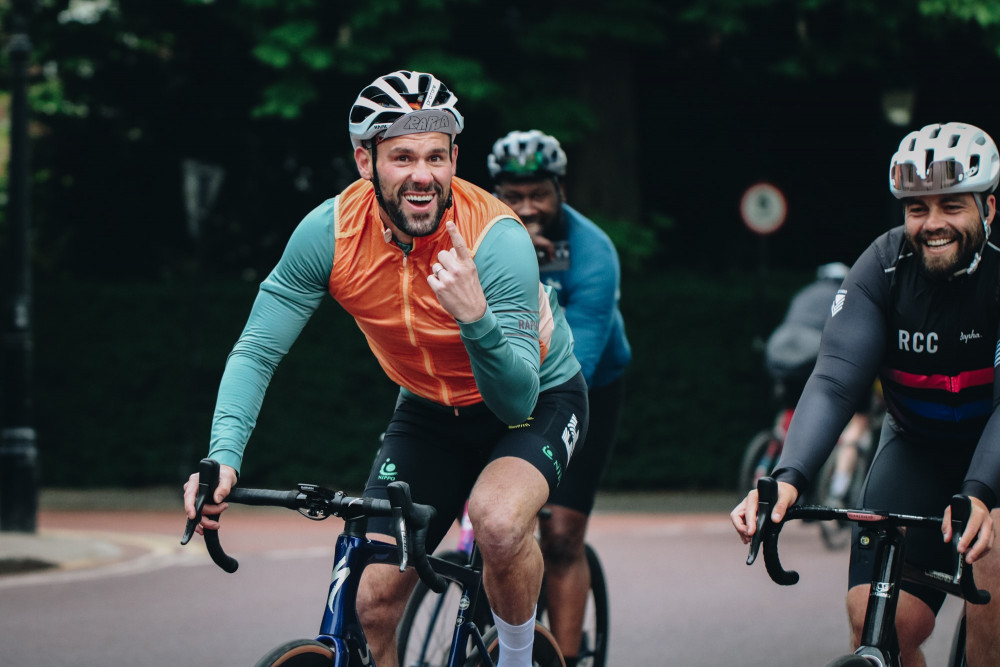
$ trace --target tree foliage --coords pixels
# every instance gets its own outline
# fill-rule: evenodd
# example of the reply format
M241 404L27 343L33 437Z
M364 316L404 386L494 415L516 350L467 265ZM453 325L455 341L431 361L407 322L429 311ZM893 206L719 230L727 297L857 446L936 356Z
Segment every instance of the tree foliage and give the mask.
M742 151L757 156L756 175L795 181L793 157L783 144L798 141L782 114L796 106L817 136L831 121L864 128L864 137L886 131L877 111L885 88L910 87L934 96L943 76L969 80L995 73L1000 55L1000 10L994 4L955 0L889 4L870 0L689 0L668 5L648 0L489 3L485 0L370 0L361 4L316 0L130 0L38 0L29 26L34 45L32 98L35 115L36 216L43 267L102 275L172 275L181 269L195 245L184 233L180 164L186 157L220 165L227 171L224 189L201 240L220 269L263 271L274 260L291 226L311 207L355 176L343 122L356 92L376 75L399 68L434 71L457 92L470 123L463 142L462 174L478 182L487 181L482 158L494 138L512 128L538 127L560 137L571 156L571 199L594 215L659 232L625 235L654 245L698 222L696 207L663 192L685 182L684 193L735 198L754 170L739 166ZM732 157L733 177L721 184L701 172L715 155ZM8 2L0 10L8 20L15 5ZM833 101L824 90L853 96ZM676 225L648 225L666 217ZM664 166L661 157L682 155ZM142 242L155 232L157 244Z

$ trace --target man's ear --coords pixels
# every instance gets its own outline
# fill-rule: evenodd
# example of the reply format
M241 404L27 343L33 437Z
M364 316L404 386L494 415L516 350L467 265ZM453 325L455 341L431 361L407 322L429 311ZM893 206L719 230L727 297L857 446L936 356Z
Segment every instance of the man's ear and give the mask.
M986 212L986 219L988 223L991 222L996 214L996 196L992 194L987 197L986 204L987 211Z
M371 151L362 146L360 146L355 149L354 155L358 171L361 177L366 180L372 180L373 169L374 167L371 157Z

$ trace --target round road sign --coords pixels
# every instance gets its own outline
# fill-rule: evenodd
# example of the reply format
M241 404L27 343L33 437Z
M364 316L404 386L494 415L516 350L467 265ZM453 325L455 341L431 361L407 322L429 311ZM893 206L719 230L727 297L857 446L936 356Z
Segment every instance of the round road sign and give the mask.
M787 214L787 205L783 193L774 185L767 183L758 183L749 187L743 195L740 204L740 210L742 218L747 226L754 232L764 235L775 232L785 221Z

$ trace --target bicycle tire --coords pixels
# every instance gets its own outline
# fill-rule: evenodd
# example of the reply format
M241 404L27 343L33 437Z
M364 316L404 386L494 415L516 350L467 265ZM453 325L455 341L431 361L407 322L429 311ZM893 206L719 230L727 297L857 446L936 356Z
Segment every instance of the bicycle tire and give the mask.
M555 640L546 627L536 622L532 650L532 667L565 667L565 663ZM490 665L495 665L499 657L499 641L495 627L489 630L483 638L489 657L492 662L484 661L477 648L473 650L463 667L486 667Z
M274 648L264 656L256 663L255 667L329 667L334 664L335 658L333 651L329 646L315 640L307 639L298 639L289 641Z
M738 491L742 494L741 499L748 492L756 487L757 480L761 475L756 472L770 443L778 439L770 428L759 432L753 437L745 448L739 471L738 484ZM777 461L776 455L767 467L767 474L771 473ZM780 453L780 445L777 452Z
M827 667L873 667L876 663L867 659L863 656L855 655L851 654L842 656L827 664Z
M449 656L462 589L456 582L450 582L447 590L442 594L433 593L422 581L418 581L408 601L397 629L397 652L399 663L402 667L446 667ZM479 603L472 617L481 633L485 633L492 624L492 616L484 593L481 589L478 599ZM456 564L468 563L468 556L465 552L451 550L435 556Z

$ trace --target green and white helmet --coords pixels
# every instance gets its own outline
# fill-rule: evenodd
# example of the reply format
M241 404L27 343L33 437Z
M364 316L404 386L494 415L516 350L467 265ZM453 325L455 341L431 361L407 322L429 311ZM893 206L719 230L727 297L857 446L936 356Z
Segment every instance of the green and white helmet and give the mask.
M463 130L464 118L456 108L457 98L441 81L431 74L413 71L400 70L377 78L361 92L351 108L349 119L349 134L355 148L376 137L388 138L422 132L440 132L448 134L453 138Z
M928 125L905 136L890 162L889 177L890 190L896 198L953 193L992 193L1000 181L1000 155L993 139L978 127L962 123L949 123Z
M487 159L487 165L492 178L496 180L503 177L509 177L515 179L527 179L543 177L564 177L566 172L567 158L557 139L538 130L513 131L496 141Z

